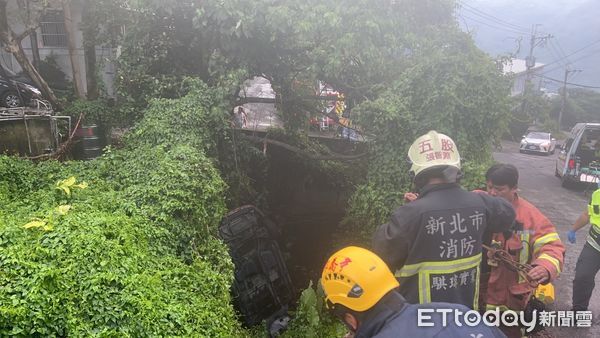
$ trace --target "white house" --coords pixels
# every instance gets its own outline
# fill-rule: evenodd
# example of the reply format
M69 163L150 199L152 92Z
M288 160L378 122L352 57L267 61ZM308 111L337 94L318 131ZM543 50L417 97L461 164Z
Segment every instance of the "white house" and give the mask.
M55 59L59 67L70 81L74 79L69 54L65 24L70 24L72 30L75 34L75 57L80 69L80 80L85 92L87 92L85 63L82 32L79 27L82 19L82 3L78 0L70 1L72 21L65 23L63 10L58 2L50 6L52 9L46 11L41 17L40 24L36 31L37 35L37 44L41 61L52 55ZM116 48L105 48L96 46L96 56L97 68L100 76L98 80L102 82L101 86L109 96L114 96L114 80L116 52ZM7 12L9 16L9 24L15 33L20 34L25 28L18 16L11 18L11 13L20 14L17 4L17 0L8 1ZM2 49L0 53L0 65L16 73L21 72L21 68L15 58L9 53ZM23 49L28 57L32 61L32 40L31 36L25 38L22 42Z
M511 90L511 96L516 96L522 94L525 89L525 85L527 78L527 64L526 60L514 58L502 64L502 70L505 75L512 74L514 77L514 81ZM544 64L536 62L530 71L532 72L530 79L534 89L540 91L542 84L542 80L541 76L544 69Z

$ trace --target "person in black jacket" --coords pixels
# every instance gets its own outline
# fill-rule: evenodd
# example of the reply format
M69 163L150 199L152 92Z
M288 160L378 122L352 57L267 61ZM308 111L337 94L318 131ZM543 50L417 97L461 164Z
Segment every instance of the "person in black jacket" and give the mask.
M479 338L498 337L505 337L497 327L487 327L483 321L470 326L461 316L471 310L463 305L445 303L409 304L398 291L398 282L384 262L377 255L363 248L350 246L340 250L331 256L324 267L321 280L327 308L346 325L350 332L347 337L361 338L372 337L385 338L408 337L475 337Z
M400 293L411 303L447 302L461 304L473 309L478 309L480 263L482 259L482 241L484 234L509 230L515 220L515 212L510 204L503 199L464 190L459 186L460 172L460 156L453 140L444 134L431 131L416 140L410 148L408 155L412 165L411 170L414 174L414 183L418 191L418 198L394 211L389 222L380 226L375 232L372 243L373 251L381 257L388 265L400 282Z

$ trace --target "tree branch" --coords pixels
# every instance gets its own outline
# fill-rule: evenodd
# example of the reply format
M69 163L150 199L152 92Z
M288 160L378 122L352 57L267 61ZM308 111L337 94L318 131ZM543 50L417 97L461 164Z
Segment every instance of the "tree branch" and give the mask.
M22 40L36 30L39 26L40 25L36 25L34 26L29 26L25 31L18 35L13 38L20 43Z
M296 147L283 142L270 139L266 138L262 138L243 134L240 134L242 138L253 142L260 143L267 143L272 144L314 160L328 160L349 161L358 160L366 156L369 153L367 152L355 155L345 155L333 153L329 155L318 155L312 154L306 151Z

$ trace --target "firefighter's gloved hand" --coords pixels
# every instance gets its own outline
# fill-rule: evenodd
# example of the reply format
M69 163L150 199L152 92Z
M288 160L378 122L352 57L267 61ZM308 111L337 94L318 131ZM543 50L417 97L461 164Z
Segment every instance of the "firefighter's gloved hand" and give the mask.
M539 283L543 283L549 280L550 276L550 272L544 267L540 265L537 265L532 268L528 273L528 274L531 278Z
M567 231L568 241L573 244L576 243L576 232L573 230Z

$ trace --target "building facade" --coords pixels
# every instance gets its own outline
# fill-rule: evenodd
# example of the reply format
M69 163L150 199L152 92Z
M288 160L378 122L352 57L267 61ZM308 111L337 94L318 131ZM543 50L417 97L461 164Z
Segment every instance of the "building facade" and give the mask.
M33 50L32 46L36 45L39 52L40 60L47 60L53 58L57 66L66 76L69 81L73 82L73 69L69 53L66 25L71 25L70 29L74 32L74 50L75 58L80 70L79 79L85 93L87 93L87 79L85 59L83 45L83 36L80 26L82 19L82 1L70 1L71 21L65 21L61 2L51 2L49 7L40 18L40 24L36 31L36 38L29 36L22 40L22 46L28 58L33 61ZM114 84L116 52L115 48L96 46L96 60L99 86L106 95L113 97L115 93ZM12 0L8 2L7 10L10 26L15 33L20 34L25 30L25 25L16 17L12 21L10 16L14 14L21 14L16 0ZM12 54L2 49L0 53L0 62L3 67L15 73L20 73L22 69Z
M515 96L523 94L527 80L527 64L526 60L514 58L502 64L502 70L505 75L514 75L513 85L511 89L511 96ZM534 90L537 91L541 90L542 86L542 76L544 69L544 64L536 62L530 71L531 73L530 80Z

